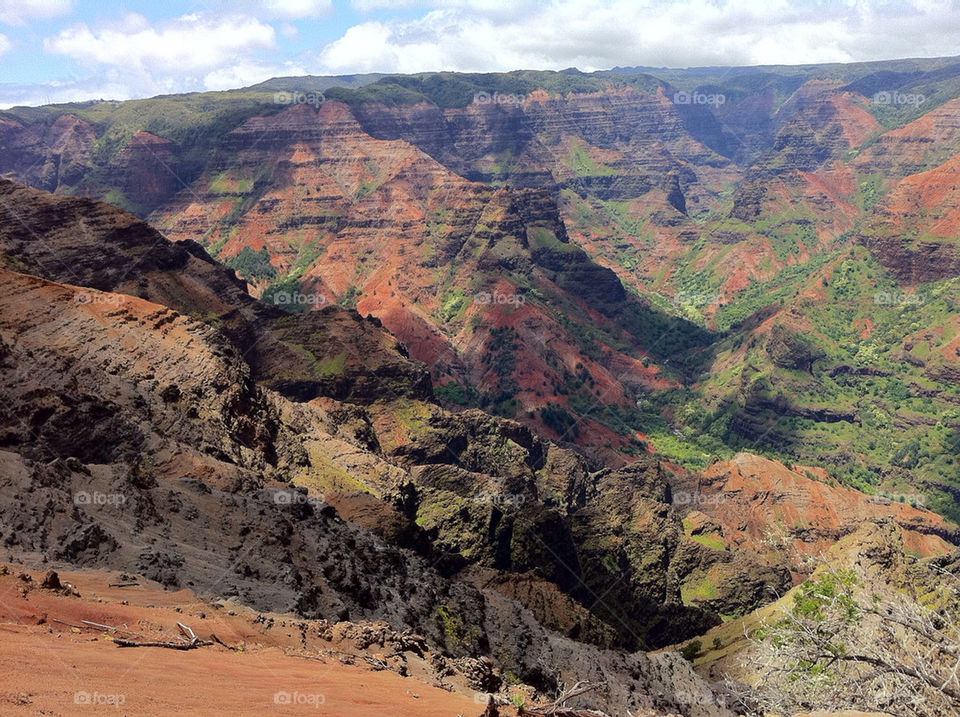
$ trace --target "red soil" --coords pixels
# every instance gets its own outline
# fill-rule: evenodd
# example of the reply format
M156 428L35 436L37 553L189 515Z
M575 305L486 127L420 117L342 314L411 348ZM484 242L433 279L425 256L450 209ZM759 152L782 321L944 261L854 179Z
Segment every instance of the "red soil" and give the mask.
M140 586L120 588L107 585L121 581L119 574L102 571L62 571L60 580L74 584L81 597L39 587L40 573L32 572L32 583L19 579L17 566L9 566L10 574L0 576L0 670L4 674L0 697L0 714L80 715L106 707L110 714L162 715L179 714L214 715L252 715L269 713L358 717L389 715L404 717L475 715L483 711L471 695L449 692L388 670L377 671L339 661L335 649L356 653L356 648L310 639L303 642L296 618L275 615L272 628L255 621L256 613L237 606L230 610L201 601L188 591L169 592L148 581L138 580ZM116 632L83 625L83 620L126 629L153 640L173 640L178 634L177 621L189 626L205 641L214 633L237 651L214 645L186 651L147 647L122 649L112 643ZM308 655L313 659L298 659L292 655Z

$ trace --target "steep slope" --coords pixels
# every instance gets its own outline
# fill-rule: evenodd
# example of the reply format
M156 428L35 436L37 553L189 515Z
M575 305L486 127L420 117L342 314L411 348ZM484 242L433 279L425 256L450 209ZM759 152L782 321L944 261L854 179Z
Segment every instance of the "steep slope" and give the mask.
M400 344L373 323L360 321L355 313L325 306L323 316L307 316L296 322L284 310L255 301L231 270L215 263L200 246L190 242L171 243L153 228L125 212L96 201L47 195L0 179L0 251L6 266L56 281L142 297L198 319L217 322L244 355L254 371L254 377L300 399L326 395L370 401L388 387L397 396L430 397L429 378L422 365L409 360ZM339 370L333 373L321 369L326 361L335 362Z
M722 308L715 320L731 323L731 335L715 347L715 359L694 392L662 392L656 404L679 432L725 459L740 449L779 458L788 465L816 466L845 485L927 507L957 521L954 491L958 431L956 371L958 356L955 350L960 316L956 278L903 289L865 249L857 248L831 254L818 264L782 272L776 281L754 286L739 302ZM705 442L704 435L720 437L719 445Z
M795 560L793 553L816 556L845 535L854 531L862 520L889 518L901 528L906 550L925 557L944 554L953 549L958 537L942 518L927 511L880 496L871 497L831 482L823 472L799 466L790 470L776 462L741 452L729 461L719 461L703 472L689 491L674 494L674 501L688 504L702 516L687 516L692 525L697 519L696 534L704 536L715 534L731 545L750 548L752 552L769 555L771 562L789 565ZM802 566L795 565L793 570L802 571Z

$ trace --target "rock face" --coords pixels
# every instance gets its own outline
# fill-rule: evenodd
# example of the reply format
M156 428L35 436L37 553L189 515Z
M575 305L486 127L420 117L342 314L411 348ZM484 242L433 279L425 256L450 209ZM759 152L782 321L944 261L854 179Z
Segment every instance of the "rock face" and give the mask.
M903 178L875 209L859 240L885 266L900 280L913 286L960 275L960 245L956 240L960 226L960 192L957 187L956 177L960 167L960 155L937 167Z
M558 183L575 191L588 192L604 199L631 199L642 195L660 183L658 178L687 164L701 166L704 176L720 176L732 163L690 135L683 106L674 104L661 88L653 91L626 89L557 97L538 90L514 102L485 102L481 99L463 108L442 109L425 103L400 109L376 104L361 105L356 114L365 132L377 138L406 140L463 176L483 181L508 178L519 186L539 186ZM589 166L557 167L556 154L568 152L573 138L605 153L605 159L620 170L614 175L603 171L591 172ZM495 158L508 153L513 159L507 167L494 168ZM688 183L703 181L686 171L682 174ZM705 190L698 188L691 190L701 197Z
M96 133L93 125L73 115L65 114L51 120L28 123L12 120L0 120L0 151L7 169L18 168L17 176L23 182L48 191L55 191L78 184L94 167L93 152Z
M858 239L893 275L908 285L918 285L960 275L960 245L952 241L934 240L920 240L891 237L875 237L865 236Z
M958 276L955 99L908 118L822 71L742 80L765 88L749 98L739 80L707 91L729 91L729 105L702 106L668 84L639 76L600 84L582 76L570 92L535 88L505 100L448 101L449 77L406 78L398 85L282 109L262 99L192 134L120 121L130 110L91 123L89 107L0 114L0 170L60 196L0 181L0 539L12 552L50 555L83 566L109 566L303 615L387 620L397 629L416 629L452 656L484 656L543 691L584 678L607 681L611 690L584 706L638 708L656 691L655 707L671 709L687 664L628 652L684 640L765 603L805 575L799 556L825 550L866 517L894 519L910 552L937 556L958 539L952 526L932 513L832 485L830 474L860 485L931 485L940 497L957 495L946 459L955 452L960 316L949 282L914 295L933 297L921 312L898 311L908 295L895 288ZM743 447L830 464L832 474L737 453ZM64 194L106 196L147 216L157 229L105 204ZM695 474L645 454L655 449L704 470ZM897 440L881 468L876 442ZM423 101L391 92L419 84Z
M124 147L113 158L108 168L108 177L117 184L132 204L144 211L149 211L172 197L181 187L181 181L172 167L179 150L174 143L148 132L140 131L133 134Z
M256 607L273 606L315 616L331 614L379 616L414 624L413 612L403 613L388 593L401 585L416 561L397 573L405 558L390 550L377 552L377 540L339 519L333 510L263 475L277 475L279 427L273 397L256 387L238 352L216 330L164 307L131 297L50 283L45 280L3 271L0 332L5 348L2 389L4 397L4 546L28 553L41 553L85 567L103 565L132 570L170 586L187 585L200 591L240 597ZM432 579L425 565L414 581L422 588ZM423 605L421 616L431 621L435 606ZM371 560L346 557L351 546ZM400 592L416 592L413 581Z
M139 106L141 119L127 105L4 114L0 128L0 171L42 188L109 198L139 212L175 240L193 240L242 273L254 294L299 310L342 304L378 318L416 358L428 364L442 400L510 416L554 438L587 446L608 462L625 462L650 438L619 419L646 393L692 381L704 371L714 337L677 317L728 324L724 308L742 299L750 310L760 309L754 285L774 286L780 276L856 241L865 246L901 281L918 283L957 275L955 210L956 102L948 88L901 120L873 101L881 77L865 66L748 73L720 82L685 70L683 89L638 70L579 76L560 73L385 78L361 90L333 92L323 104L280 107L268 96L186 98L181 108L201 129L172 125L158 135L149 120L165 108L162 99ZM315 389L313 379L297 374L276 387L301 396L343 393L343 385ZM886 76L947 83L955 67Z

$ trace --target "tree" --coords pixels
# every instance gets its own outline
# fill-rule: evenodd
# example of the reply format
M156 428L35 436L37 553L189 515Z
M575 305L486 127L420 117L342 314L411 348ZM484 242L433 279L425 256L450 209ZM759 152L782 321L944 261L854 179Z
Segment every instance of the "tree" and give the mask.
M888 585L882 594L868 592L852 570L839 570L825 561L817 574L794 591L791 605L752 634L756 649L749 661L760 668L760 679L751 697L766 711L787 713L803 710L870 709L898 715L940 716L960 714L960 626L957 615L960 604L960 583L953 574L929 565L915 566L914 578L922 571L927 579L911 579L896 589Z

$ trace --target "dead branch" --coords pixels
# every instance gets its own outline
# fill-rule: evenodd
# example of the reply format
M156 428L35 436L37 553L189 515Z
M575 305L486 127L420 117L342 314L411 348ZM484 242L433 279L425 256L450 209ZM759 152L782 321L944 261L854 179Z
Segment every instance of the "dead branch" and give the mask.
M573 698L588 692L605 686L605 683L596 683L578 682L571 688L563 692L552 704L528 708L521 708L519 715L532 715L554 717L609 717L603 712L592 710L583 710L567 708L565 703Z
M211 646L213 642L197 640L192 642L178 642L148 641L140 642L118 638L114 638L113 642L119 647L154 647L181 650L189 650L204 646Z
M50 621L56 623L77 629L94 630L110 630L140 637L143 635L126 629L100 624L85 620L80 621L84 624L75 624L54 618L50 618Z
M192 642L198 639L192 628L189 627L179 622L176 623L178 627L184 635L186 637Z
M54 618L50 618L50 621L56 623L77 629L90 629L90 627L86 625L78 625L61 620Z
M319 662L326 665L328 661L318 656L306 655L286 652L285 655L289 657L293 657L297 658L310 660Z
M233 651L239 651L239 647L229 645L223 641L215 634L211 633L210 637L212 641L224 647Z

